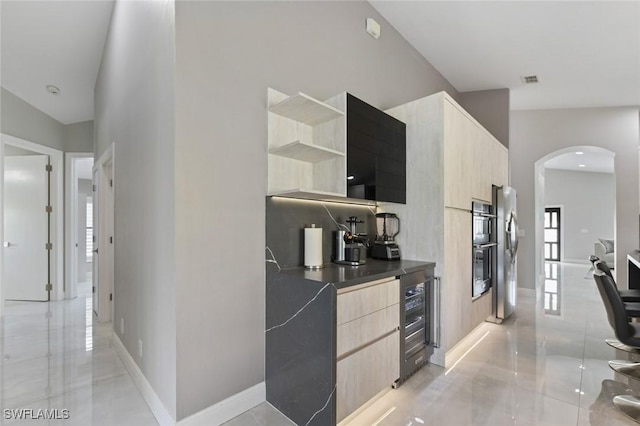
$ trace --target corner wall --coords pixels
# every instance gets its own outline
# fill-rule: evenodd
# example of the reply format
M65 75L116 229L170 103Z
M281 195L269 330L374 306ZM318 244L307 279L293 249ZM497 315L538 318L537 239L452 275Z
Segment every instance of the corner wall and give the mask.
M323 100L346 90L382 110L443 90L458 99L457 91L367 3L360 1L317 2L176 2L176 275L181 280L177 290L178 388L178 420L265 381L265 202L267 170L267 87L289 94L300 91ZM373 16L382 26L382 36L376 41L365 32L365 19Z
M174 262L175 232L175 194L174 163L175 159L174 68L175 12L173 0L116 1L95 90L95 159L114 143L115 219L114 251L115 255L114 330L160 399L168 414L175 419L176 413L176 307L175 303L176 285ZM138 352L142 341L142 357ZM124 320L124 333L120 330Z
M518 192L518 214L520 221L520 228L526 232L526 237L520 239L520 248L518 256L518 287L534 289L536 285L536 276L540 273L535 266L535 233L534 166L536 161L553 152L574 146L594 146L604 148L615 153L616 193L616 256L617 280L621 283L627 283L626 254L638 248L639 238L639 225L638 221L639 205L638 184L639 186L638 151L640 139L639 111L637 107L622 107L618 108L599 108L552 110L511 111L510 138L511 184Z

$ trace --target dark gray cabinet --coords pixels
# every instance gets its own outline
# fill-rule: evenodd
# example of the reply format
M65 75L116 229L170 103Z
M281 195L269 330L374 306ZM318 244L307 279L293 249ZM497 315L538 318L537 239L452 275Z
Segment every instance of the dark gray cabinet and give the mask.
M351 198L401 203L406 203L406 125L402 122L352 95L347 93L347 196Z

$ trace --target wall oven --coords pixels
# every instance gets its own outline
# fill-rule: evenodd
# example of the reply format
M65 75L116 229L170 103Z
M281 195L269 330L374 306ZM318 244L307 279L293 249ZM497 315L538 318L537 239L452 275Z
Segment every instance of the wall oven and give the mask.
M492 258L494 254L495 241L492 235L492 228L495 217L492 211L492 205L473 201L472 207L473 274L472 283L472 298L476 298L487 292L491 287L493 271L493 267Z

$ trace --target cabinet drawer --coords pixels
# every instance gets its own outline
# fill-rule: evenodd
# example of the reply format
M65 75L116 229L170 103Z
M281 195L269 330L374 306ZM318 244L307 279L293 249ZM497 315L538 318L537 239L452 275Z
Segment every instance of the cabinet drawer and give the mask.
M387 387L391 386L395 380L399 378L399 333L397 331L385 338L345 358L337 363L336 375L337 379L336 402L337 422L339 422Z
M399 305L397 304L372 313L343 324L337 327L337 354L338 360L343 355L376 339L396 329L399 324Z
M337 324L338 326L348 322L399 303L399 279L377 281L339 290L337 297Z

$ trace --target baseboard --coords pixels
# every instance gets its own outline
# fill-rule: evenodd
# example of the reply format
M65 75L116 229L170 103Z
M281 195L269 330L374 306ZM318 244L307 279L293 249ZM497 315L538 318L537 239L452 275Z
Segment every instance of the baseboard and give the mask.
M590 263L591 262L587 259L563 259L562 261L563 263L580 264L584 264L589 265Z
M261 403L266 401L266 386L264 381L245 390L181 420L176 424L179 426L203 426L218 425L228 421Z
M518 288L517 291L517 295L520 296L530 297L535 298L536 294L536 290L535 289L525 288Z
M176 422L166 409L162 402L144 375L127 350L115 332L113 332L113 345L116 352L118 354L132 378L136 386L141 393L156 419L161 426L175 426Z

